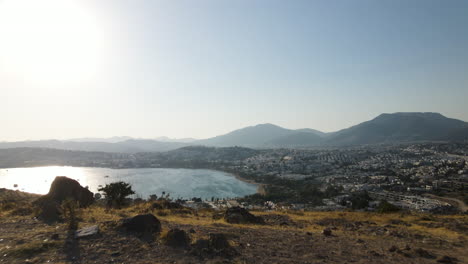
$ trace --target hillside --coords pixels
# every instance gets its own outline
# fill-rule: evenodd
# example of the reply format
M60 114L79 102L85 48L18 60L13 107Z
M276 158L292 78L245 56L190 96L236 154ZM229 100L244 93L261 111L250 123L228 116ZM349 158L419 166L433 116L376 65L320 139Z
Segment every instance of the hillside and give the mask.
M300 132L291 134L275 138L263 144L267 147L274 147L293 148L310 147L315 146L319 146L324 142L324 138L314 133L308 132Z
M238 129L223 135L201 140L185 139L176 140L165 138L159 138L162 140L144 139L129 139L125 137L117 137L103 140L107 142L100 142L93 138L88 138L65 141L54 140L7 142L0 142L0 149L29 147L34 148L49 148L66 150L100 152L125 153L152 152L165 152L188 146L232 147L237 146L253 148L300 148L355 145L427 141L468 141L468 123L463 121L446 117L438 113L407 112L407 113L382 114L373 119L339 131L327 133L308 128L293 130L270 124L261 124Z
M321 137L322 132L311 129L305 129L293 130L284 128L271 124L261 124L240 129L226 134L211 138L194 142L195 144L220 147L225 146L241 146L258 148L273 147L279 147L297 143L311 145L315 144L314 142L318 142ZM313 142L309 142L308 139L312 140Z
M66 150L100 152L127 153L148 152L155 152L168 151L189 145L188 143L174 142L164 142L153 140L146 140L132 139L116 142L99 142L93 141L95 139L90 139L91 141L69 141L49 140L31 141L9 142L0 142L0 149L17 148L23 148L27 147L32 148L48 148Z
M390 143L420 141L446 141L457 140L459 139L449 136L456 131L465 132L468 127L468 123L459 120L448 118L438 113L395 113L393 114L382 114L372 120L361 123L355 126L332 133L326 140L326 144L331 145L350 145L369 144Z
M73 231L68 230L66 222L50 225L36 219L30 203L25 202L18 196L17 200L6 203L0 199L0 262L13 264L20 263L134 263L138 264L161 263L396 263L464 263L468 262L467 242L468 236L466 225L468 220L466 215L443 216L409 213L396 213L384 214L360 212L344 212L254 211L253 214L263 219L266 224L232 224L223 219L223 213L207 209L196 210L187 208L177 209L158 209L154 202L143 202L131 204L120 210L116 209L107 210L102 203L97 203L86 209L77 210L80 228L98 225L99 234L79 239L75 238ZM122 230L123 219L148 212L154 215L161 221L162 232L146 238ZM177 228L186 232L189 246L178 248L169 244L167 238L169 231ZM200 251L201 241L207 241L214 233L227 238L227 244L214 244L220 251ZM330 230L330 234L324 235L324 230Z

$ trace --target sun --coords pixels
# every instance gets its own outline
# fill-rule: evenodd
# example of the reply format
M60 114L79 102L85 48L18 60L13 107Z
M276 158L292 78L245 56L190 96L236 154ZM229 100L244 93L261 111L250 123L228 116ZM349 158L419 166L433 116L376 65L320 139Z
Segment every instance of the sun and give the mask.
M0 70L19 77L27 81L39 82L47 84L56 83L68 83L84 81L94 76L102 63L103 48L103 38L98 26L97 21L93 15L76 1L70 0L0 0Z

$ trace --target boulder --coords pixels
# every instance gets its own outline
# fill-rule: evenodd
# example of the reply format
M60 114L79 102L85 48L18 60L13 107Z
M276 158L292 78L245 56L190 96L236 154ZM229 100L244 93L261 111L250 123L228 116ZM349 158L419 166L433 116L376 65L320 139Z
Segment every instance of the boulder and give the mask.
M183 230L178 229L176 228L177 229L172 229L166 234L165 238L165 242L168 246L176 248L188 248L190 245L190 240L191 240L188 234Z
M195 242L192 246L191 254L198 256L201 258L210 258L214 257L219 256L226 258L230 258L235 256L239 254L229 243L225 235L220 233L213 233L209 235L209 239L200 239Z
M64 200L71 199L75 200L79 203L80 207L86 207L93 203L94 201L93 193L88 190L80 185L78 181L62 176L57 176L52 183L48 194L40 198L37 203L39 204L45 200L51 200L61 204Z
M134 217L125 219L123 221L122 226L126 231L138 233L143 234L149 234L151 235L155 233L160 233L161 231L161 224L159 220L152 214L145 214L143 215L138 215Z
M44 199L38 204L39 210L37 217L47 223L54 223L60 221L61 219L62 212L60 204L58 202L48 199Z
M329 228L327 228L323 230L322 233L323 235L327 236L331 236L332 234L332 230Z
M75 238L79 239L82 238L86 238L94 236L98 234L99 234L99 229L98 225L93 225L95 226L91 226L80 229L75 232Z
M249 212L245 209L240 207L234 207L227 209L225 213L224 214L224 218L226 222L233 224L265 224L265 221L260 217L255 216Z
M231 247L225 235L220 233L213 233L209 235L210 246L215 249L218 250L223 250Z

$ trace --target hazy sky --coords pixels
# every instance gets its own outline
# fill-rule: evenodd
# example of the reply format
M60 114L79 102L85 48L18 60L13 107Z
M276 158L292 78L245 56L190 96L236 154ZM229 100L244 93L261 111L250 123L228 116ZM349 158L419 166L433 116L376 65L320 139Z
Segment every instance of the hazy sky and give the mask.
M231 130L260 123L272 123L289 128L313 128L325 131L334 131L372 118L384 112L423 111L439 112L447 116L468 121L468 1L394 0L322 0L289 1L279 0L167 0L163 1L91 0L82 1L62 0L0 0L0 141L55 138L126 136L150 138L160 136L205 138L225 133Z

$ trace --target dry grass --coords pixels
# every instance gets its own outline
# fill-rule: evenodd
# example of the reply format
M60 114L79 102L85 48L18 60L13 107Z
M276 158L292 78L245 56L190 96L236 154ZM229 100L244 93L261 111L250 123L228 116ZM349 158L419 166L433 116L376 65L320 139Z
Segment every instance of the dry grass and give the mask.
M38 254L44 253L52 250L56 250L62 246L62 243L54 241L39 242L35 241L36 242L32 242L16 246L16 247L6 251L5 252L4 254L10 255L14 257L25 258L30 258Z

